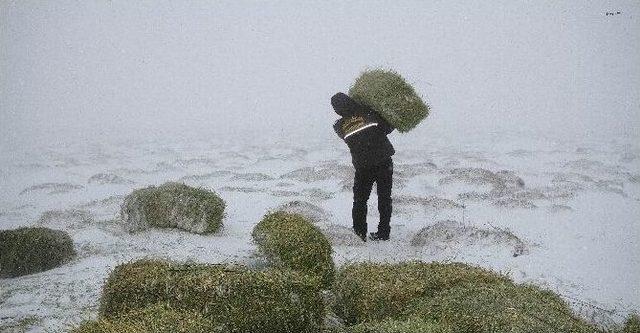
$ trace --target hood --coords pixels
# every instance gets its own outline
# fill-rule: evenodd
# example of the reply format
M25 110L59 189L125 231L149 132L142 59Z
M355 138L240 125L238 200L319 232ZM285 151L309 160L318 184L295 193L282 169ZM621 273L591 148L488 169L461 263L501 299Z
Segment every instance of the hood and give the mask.
M352 115L361 107L358 103L347 95L341 92L334 94L331 99L331 103L334 109L337 114L343 117Z

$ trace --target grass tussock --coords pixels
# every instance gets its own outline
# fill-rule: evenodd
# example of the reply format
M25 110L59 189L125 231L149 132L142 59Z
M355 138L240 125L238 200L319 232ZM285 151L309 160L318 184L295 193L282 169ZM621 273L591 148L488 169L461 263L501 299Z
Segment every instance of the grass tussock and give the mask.
M225 202L215 193L205 189L192 187L179 183L170 182L157 187L153 186L136 190L126 197L121 209L121 216L130 231L143 230L151 226L163 228L177 228L196 233L203 234L216 232L221 227L224 216Z
M458 286L442 291L431 297L421 299L409 309L412 318L416 320L424 320L436 322L450 328L456 332L471 332L484 333L501 332L524 333L538 333L557 332L578 333L597 332L596 328L574 315L568 305L555 293L529 285L516 285L512 283L493 283L489 284L471 284Z
M261 221L255 226L252 235L260 250L277 267L290 269L302 272L316 278L323 287L327 288L333 283L335 272L335 266L331 255L332 249L329 240L309 220L302 215L295 213L289 213L281 211L276 211L265 215Z
M311 332L322 324L324 313L323 300L316 280L293 271L279 270L252 271L243 267L227 265L180 264L156 260L141 260L117 266L105 283L100 304L100 314L106 318L116 318L134 310L139 310L157 303L163 303L178 311L196 311L227 332Z
M412 319L410 320L385 320L380 322L364 323L353 326L350 329L349 333L458 333L448 327L434 322L417 319Z
M60 266L73 258L76 254L71 237L64 231L40 227L28 227L11 230L0 230L0 278L15 277L30 274L47 270Z
M350 97L360 103L371 107L396 129L401 132L408 132L419 124L422 120L428 116L430 110L428 105L424 103L420 96L416 93L413 87L402 78L399 74L392 70L375 69L363 71L348 92Z
M167 304L160 303L141 309L132 311L120 316L113 318L103 318L93 321L88 321L83 323L78 327L72 330L71 333L173 333L177 332L184 333L209 333L222 332L221 327L217 326L197 311L180 311L170 308Z
M636 314L634 314L629 316L629 317L626 321L622 330L623 333L640 333L640 316Z
M338 274L334 286L337 301L333 310L348 324L356 324L364 322L380 321L386 318L395 319L402 318L408 306L417 299L423 297L430 297L442 291L459 285L473 283L477 284L509 281L508 278L484 269L460 263L443 264L439 263L408 262L395 264L362 263L345 266Z

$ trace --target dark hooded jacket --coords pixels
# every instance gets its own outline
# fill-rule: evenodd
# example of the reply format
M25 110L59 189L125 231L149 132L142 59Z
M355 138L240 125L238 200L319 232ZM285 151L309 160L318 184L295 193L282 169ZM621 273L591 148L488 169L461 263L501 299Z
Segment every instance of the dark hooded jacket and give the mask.
M330 99L335 112L342 117L333 125L336 134L345 141L349 148L352 158L352 162L355 168L366 168L379 165L388 160L395 152L394 148L386 136L394 130L389 123L370 108L356 102L347 95L343 93L337 93Z

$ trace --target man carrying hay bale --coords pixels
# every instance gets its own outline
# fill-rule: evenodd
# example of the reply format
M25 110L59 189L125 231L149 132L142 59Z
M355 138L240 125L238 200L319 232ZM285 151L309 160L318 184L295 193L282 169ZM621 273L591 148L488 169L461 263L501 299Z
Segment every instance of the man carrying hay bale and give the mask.
M393 164L391 157L395 152L386 135L395 129L402 133L412 130L429 115L430 109L409 83L394 70L375 69L363 71L349 90L349 94L337 93L332 97L331 102L334 109L341 117L334 125L334 129L340 138L346 142L351 152L353 164L356 170L353 189L354 199L352 214L354 231L362 240L366 241L367 226L366 222L367 202L374 180L377 184L378 204L380 219L377 232L371 233L369 238L373 240L388 240L390 231L389 224L392 210L391 195Z
M353 190L354 199L352 211L353 227L354 231L362 240L366 242L367 225L366 221L367 209L367 202L372 189L373 182L377 183L378 207L380 218L377 232L370 233L369 238L373 240L388 240L390 232L390 221L392 209L391 190L392 186L393 164L391 156L396 152L386 136L394 130L387 122L370 108L357 102L343 93L337 93L330 99L335 112L342 117L334 123L334 129L338 136L345 141L350 150L355 171Z

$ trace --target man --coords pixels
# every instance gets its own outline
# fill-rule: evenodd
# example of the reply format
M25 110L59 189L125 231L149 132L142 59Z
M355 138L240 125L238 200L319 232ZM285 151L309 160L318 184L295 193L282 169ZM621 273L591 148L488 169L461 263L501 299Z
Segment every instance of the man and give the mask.
M337 93L330 99L335 112L342 117L334 123L334 129L338 136L345 141L350 150L355 171L353 190L353 202L352 215L354 232L364 241L366 241L367 225L366 219L367 211L367 202L372 189L373 182L377 183L378 207L380 218L377 232L370 233L369 240L388 240L390 236L390 221L392 209L391 195L393 168L392 155L396 152L386 136L394 130L387 122L370 108L364 105L359 104L344 93Z

